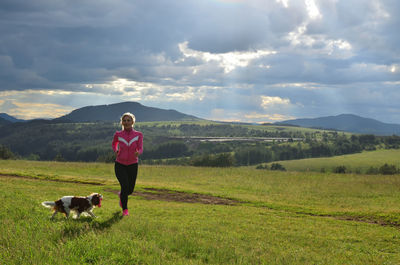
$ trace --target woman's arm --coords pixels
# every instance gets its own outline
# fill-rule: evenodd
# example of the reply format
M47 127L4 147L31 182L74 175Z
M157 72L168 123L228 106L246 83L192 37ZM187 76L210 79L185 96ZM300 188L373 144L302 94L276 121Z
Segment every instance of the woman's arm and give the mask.
M118 138L117 133L115 133L113 139L112 144L112 148L115 153L118 152Z
M143 135L141 132L139 135L139 140L138 138L136 153L137 151L137 157L138 155L143 153Z

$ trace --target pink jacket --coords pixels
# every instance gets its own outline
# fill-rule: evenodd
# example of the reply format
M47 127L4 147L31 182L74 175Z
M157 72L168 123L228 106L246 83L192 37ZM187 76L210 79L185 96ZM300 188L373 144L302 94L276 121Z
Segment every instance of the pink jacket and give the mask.
M128 130L117 131L114 135L112 143L112 147L114 152L118 151L116 159L116 163L117 162L124 165L130 165L138 162L138 157L135 156L135 151L139 152L139 154L143 154L143 134L140 132L132 129Z

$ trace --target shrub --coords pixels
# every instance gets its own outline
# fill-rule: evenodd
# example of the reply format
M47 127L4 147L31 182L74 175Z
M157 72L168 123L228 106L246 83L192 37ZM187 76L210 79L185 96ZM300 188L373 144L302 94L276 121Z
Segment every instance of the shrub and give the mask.
M347 170L345 166L341 165L343 166L338 166L334 168L333 172L336 173L342 174L346 173Z
M268 165L261 165L263 164L259 165L255 168L258 169L269 169Z
M54 161L62 162L65 162L66 161L62 155L63 154L59 153L55 156Z
M15 155L6 147L2 145L0 145L0 159L11 159L15 158Z
M204 155L200 157L194 157L190 162L191 165L195 166L216 167L230 167L234 165L234 157L229 153L220 153L222 154L210 155Z
M396 167L397 166L392 165L388 165L386 162L384 165L379 168L379 173L385 175L392 175L398 173L398 171Z
M32 153L30 154L24 158L31 161L38 161L40 160L40 156L38 154L34 154Z
M282 165L278 163L272 163L271 166L272 167L269 169L274 170L286 171L285 167Z

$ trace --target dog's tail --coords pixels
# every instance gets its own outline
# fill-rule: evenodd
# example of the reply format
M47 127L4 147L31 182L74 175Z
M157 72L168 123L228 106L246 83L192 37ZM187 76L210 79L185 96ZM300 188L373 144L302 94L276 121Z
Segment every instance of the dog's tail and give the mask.
M51 208L53 208L55 206L55 202L53 201L45 201L41 203L44 207Z

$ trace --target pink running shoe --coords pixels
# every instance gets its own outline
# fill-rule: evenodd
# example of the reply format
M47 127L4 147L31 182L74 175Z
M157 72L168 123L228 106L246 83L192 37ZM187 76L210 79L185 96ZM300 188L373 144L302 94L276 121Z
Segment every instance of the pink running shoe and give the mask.
M119 201L119 205L122 209L122 204L121 199ZM120 198L120 194L122 193L118 192L118 194L119 198Z
M124 209L126 210L123 210L123 216L129 216L129 214L128 209Z

